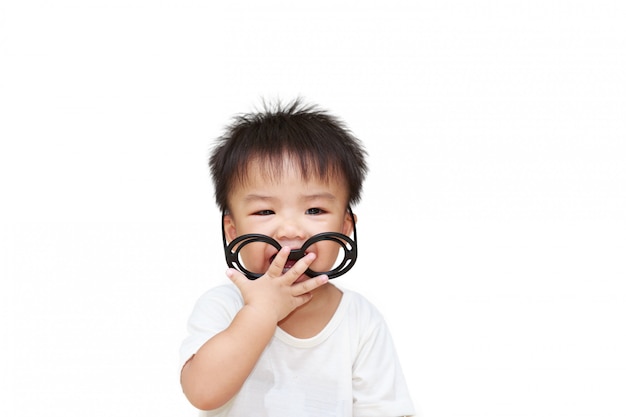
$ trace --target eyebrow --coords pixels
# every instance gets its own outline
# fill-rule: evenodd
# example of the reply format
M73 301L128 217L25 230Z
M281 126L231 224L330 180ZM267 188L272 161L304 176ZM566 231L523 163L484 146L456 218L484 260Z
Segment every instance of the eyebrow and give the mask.
M331 193L325 192L317 193L304 195L300 196L300 200L309 201L318 199L335 200L338 198ZM249 194L244 197L244 201L248 202L255 201L269 201L277 199L277 197L268 196L264 195L256 194Z
M244 197L245 202L246 201L263 200L269 200L273 199L273 197L255 194L249 194Z
M307 195L301 196L301 199L307 201L319 199L334 200L336 200L336 196L330 193L326 192L321 192L323 193L318 193Z

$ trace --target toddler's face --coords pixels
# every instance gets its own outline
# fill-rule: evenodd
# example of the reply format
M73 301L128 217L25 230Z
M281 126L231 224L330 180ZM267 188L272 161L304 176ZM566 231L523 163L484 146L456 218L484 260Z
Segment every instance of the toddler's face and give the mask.
M225 232L228 241L245 234L261 234L269 236L279 242L282 247L287 246L293 249L299 249L308 238L323 232L335 232L350 235L353 227L350 215L346 211L347 207L348 193L345 182L338 178L332 178L327 181L318 178L314 175L304 180L297 164L286 164L280 176L272 177L265 174L262 166L253 162L247 169L247 180L242 184L238 184L229 195L230 212L225 217ZM265 273L278 250L268 244L251 244L241 249L241 256L246 267L250 271ZM310 269L316 271L327 271L332 269L339 253L339 247L335 242L321 241L310 246L306 252L314 252L317 256ZM290 268L296 261L288 261L284 268ZM308 278L304 275L297 280L301 281Z

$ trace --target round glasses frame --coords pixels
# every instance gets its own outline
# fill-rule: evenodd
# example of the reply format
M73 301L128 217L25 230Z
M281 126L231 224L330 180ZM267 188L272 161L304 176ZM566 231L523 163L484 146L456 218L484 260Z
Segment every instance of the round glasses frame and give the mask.
M349 207L348 209L353 225L353 232L354 240L348 236L341 233L333 232L324 232L313 236L306 240L300 248L291 250L288 259L296 261L305 256L307 248L316 243L322 241L331 241L337 243L342 247L344 254L344 258L336 267L329 271L322 272L314 271L309 268L304 273L310 277L322 275L327 275L329 279L333 279L345 274L353 267L357 259L357 243L356 220L352 211ZM260 234L247 234L239 236L228 244L226 238L224 224L224 218L227 212L224 212L222 218L222 235L226 262L229 267L236 269L243 273L248 279L255 280L265 274L250 271L243 266L239 259L239 254L242 248L249 243L258 242L269 244L280 251L282 247L278 241L266 235Z

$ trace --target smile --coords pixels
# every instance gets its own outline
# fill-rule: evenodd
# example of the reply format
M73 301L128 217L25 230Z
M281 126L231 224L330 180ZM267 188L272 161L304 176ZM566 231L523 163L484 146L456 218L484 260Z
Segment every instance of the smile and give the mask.
M284 269L286 270L290 268L299 260L308 254L309 253L301 249L295 249L290 251L290 253L286 262L285 261ZM270 258L270 263L271 263L275 260L276 254L272 256Z
M297 261L293 260L287 260L283 268L283 274L285 273L294 266Z

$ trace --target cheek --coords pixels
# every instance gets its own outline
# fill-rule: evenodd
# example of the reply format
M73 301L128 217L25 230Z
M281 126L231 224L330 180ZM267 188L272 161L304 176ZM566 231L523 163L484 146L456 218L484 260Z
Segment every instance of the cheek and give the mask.
M245 269L251 272L264 274L269 267L269 259L278 251L270 245L260 242L253 242L245 245L239 252L239 261Z
M338 243L330 241L321 241L323 242L318 242L311 246L310 252L316 252L317 258L311 265L310 269L319 272L325 272L331 270L342 261L345 255L344 251Z

